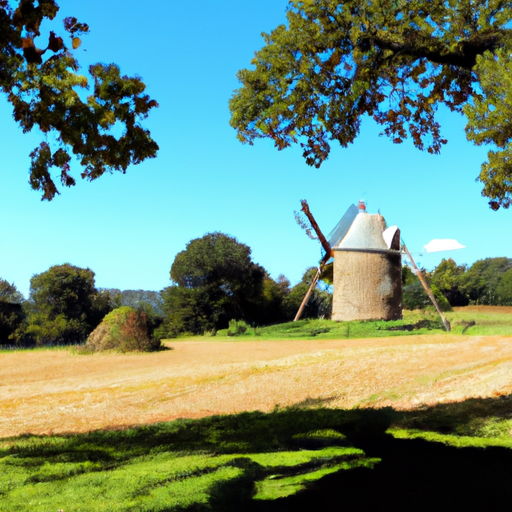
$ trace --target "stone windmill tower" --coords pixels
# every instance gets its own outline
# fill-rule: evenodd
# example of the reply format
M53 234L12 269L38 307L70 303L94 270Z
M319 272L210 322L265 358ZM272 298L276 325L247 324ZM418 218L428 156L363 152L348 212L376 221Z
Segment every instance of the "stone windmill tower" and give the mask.
M363 203L359 204L359 212L347 232L338 245L332 248L334 255L333 306L332 319L338 321L363 320L393 320L402 318L402 299L400 233L397 227L386 229L386 222L380 214L368 214Z
M352 205L326 240L310 211L306 201L302 201L302 210L308 218L325 252L315 277L294 320L299 319L310 294L325 266L330 259L334 259L333 270L333 302L332 319L338 321L363 320L392 320L402 318L401 254L400 241L400 232L397 227L386 228L385 219L379 214L368 214L364 203L360 202L358 208Z

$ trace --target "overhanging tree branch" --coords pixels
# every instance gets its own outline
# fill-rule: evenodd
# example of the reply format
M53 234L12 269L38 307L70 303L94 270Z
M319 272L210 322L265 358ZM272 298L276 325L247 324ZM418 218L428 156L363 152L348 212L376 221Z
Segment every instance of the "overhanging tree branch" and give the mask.
M40 35L41 22L54 19L59 9L55 0L20 0L11 2L0 0L0 91L5 93L13 108L13 116L25 133L37 127L45 134L54 134L55 143L50 144L46 137L31 154L30 183L33 189L41 191L43 200L51 200L59 192L52 173L53 168L58 169L61 185L74 186L77 181L70 175L72 155L78 160L83 169L81 177L92 181L107 172L120 171L124 173L128 166L156 156L159 148L148 130L139 125L158 104L145 93L145 85L139 77L122 76L117 65L97 64L89 68L93 85L92 92L84 99L80 93L89 88L89 79L78 73L79 65L72 52L81 45L81 36L89 31L89 27L71 16L64 20L64 29L70 39L69 48L60 36L50 30L46 49L38 48L33 40Z
M479 2L428 0L352 0L341 2L329 0L302 1L290 0L287 16L288 24L279 26L269 34L264 34L265 46L255 54L252 69L241 70L237 75L241 85L230 100L231 122L241 142L252 144L259 138L271 138L279 150L300 143L307 164L318 168L328 158L333 139L345 148L358 136L362 117L370 116L383 127L383 133L399 144L409 137L418 149L439 153L446 142L436 117L439 106L444 105L453 111L464 112L468 118L466 131L469 139L478 144L497 145L498 151L491 151L477 179L484 185L482 193L494 210L512 204L512 167L509 163L512 150L512 96L509 82L512 48L512 4L498 0Z

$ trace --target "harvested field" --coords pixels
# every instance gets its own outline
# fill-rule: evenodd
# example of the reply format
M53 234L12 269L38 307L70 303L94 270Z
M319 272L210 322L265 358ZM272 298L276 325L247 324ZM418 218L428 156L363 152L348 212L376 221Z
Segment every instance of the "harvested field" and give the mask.
M452 311L459 312L473 312L486 314L490 313L512 314L512 306L481 306L473 305L475 306L454 307Z
M66 350L59 350L0 353L0 438L26 433L42 434L85 431L170 420L181 417L193 418L251 410L269 411L278 406L322 404L327 407L390 406L401 409L444 401L458 401L468 397L484 397L512 393L512 336L479 336L429 335L372 339L268 341L182 341L171 343L173 350L141 355L98 354L92 355L75 355Z

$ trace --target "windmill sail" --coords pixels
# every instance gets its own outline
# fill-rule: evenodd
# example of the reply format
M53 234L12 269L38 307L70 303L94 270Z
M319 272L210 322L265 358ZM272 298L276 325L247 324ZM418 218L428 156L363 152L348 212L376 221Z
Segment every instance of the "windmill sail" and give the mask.
M344 215L327 237L329 244L333 247L337 247L347 233L359 212L359 210L356 206L352 204L347 210Z

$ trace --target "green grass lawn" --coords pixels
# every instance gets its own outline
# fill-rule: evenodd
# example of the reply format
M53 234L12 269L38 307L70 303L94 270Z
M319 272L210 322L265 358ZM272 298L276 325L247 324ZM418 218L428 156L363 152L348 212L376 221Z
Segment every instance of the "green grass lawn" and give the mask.
M24 436L0 440L0 511L51 511L219 511L251 510L256 503L287 503L283 500L335 474L354 471L364 479L382 463L378 453L365 454L366 447L391 436L399 442L422 439L437 445L456 447L460 450L493 448L511 449L511 399L472 399L460 404L443 404L411 412L398 412L391 409L332 410L315 407L296 407L265 414L257 412L192 420L182 420L116 431L98 431L80 435ZM386 451L381 460L390 458ZM445 452L451 457L458 452ZM418 467L423 463L419 454ZM411 444L407 453L417 445Z
M328 339L370 338L393 336L404 336L414 334L447 334L439 317L435 311L403 311L403 319L394 321L362 321L338 322L322 319L308 319L269 326L249 328L242 336L228 336L226 328L217 332L214 340L252 340L309 339L313 338ZM479 335L512 335L512 313L494 312L481 313L473 310L461 311L444 313L452 325L451 334ZM179 339L208 339L209 335L202 337L185 337Z
M252 500L271 500L293 494L327 474L355 467L372 467L379 460L366 457L362 450L352 445L344 433L359 430L360 412L305 411L295 409L268 414L248 413L233 416L213 417L195 421L178 421L125 430L99 431L81 435L29 436L0 440L0 511L126 511L231 510L234 504ZM382 418L368 419L369 428L383 429L386 424Z

